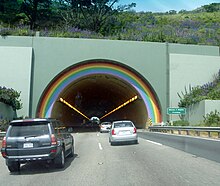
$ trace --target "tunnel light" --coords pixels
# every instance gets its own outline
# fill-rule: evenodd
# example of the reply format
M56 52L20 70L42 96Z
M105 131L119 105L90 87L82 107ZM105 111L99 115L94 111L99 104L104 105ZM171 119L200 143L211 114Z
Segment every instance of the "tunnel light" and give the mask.
M60 98L59 101L65 104L69 107L71 108L84 117L89 120L91 120L89 118L77 109L70 104L62 98Z
M111 111L100 118L101 119L102 119L107 116L120 109L121 108L134 101L139 97L135 96L133 97L127 101L116 108Z

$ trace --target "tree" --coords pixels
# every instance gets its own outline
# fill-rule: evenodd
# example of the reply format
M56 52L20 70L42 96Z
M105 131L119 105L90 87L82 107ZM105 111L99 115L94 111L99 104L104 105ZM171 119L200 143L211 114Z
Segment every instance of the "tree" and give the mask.
M174 10L169 10L168 14L172 14L170 15L175 14L178 13Z
M118 12L119 12L131 9L131 8L136 6L135 2L128 5L125 5L115 6L118 2L120 0L65 0L61 0L62 4L67 7L68 4L68 6L67 10L68 10L63 18L67 21L68 18L72 18L74 23L74 26L78 27L82 29L88 29L96 32L100 32L106 26L114 19L114 15Z
M7 1L9 0L0 0L0 20L4 22L4 23L11 24L17 21L18 17L19 9L20 9L19 4L17 0L13 0Z
M206 12L215 12L220 10L220 3L211 3L213 4L205 5L202 7L204 8Z
M37 21L38 21L44 18L48 17L50 10L51 0L23 0L21 6L21 10L27 17L29 19L30 29L35 29L37 26Z

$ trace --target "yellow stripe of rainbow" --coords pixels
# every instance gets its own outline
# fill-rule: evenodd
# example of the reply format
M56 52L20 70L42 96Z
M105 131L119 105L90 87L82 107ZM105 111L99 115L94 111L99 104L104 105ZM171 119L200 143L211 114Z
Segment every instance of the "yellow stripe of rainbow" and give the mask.
M37 117L50 117L52 110L54 102L59 99L59 95L64 89L66 87L71 83L84 76L95 74L108 74L114 76L127 82L133 86L139 93L145 104L147 112L147 116L146 117L150 118L153 122L157 123L161 122L161 113L158 102L149 84L145 82L135 73L127 68L115 63L112 63L104 61L98 61L90 63L88 62L80 65L69 68L57 76L50 84L43 94L37 109Z

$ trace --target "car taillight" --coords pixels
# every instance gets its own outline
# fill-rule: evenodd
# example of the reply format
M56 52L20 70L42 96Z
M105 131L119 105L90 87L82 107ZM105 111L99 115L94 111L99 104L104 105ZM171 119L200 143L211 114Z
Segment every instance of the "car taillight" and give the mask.
M6 137L4 137L2 143L2 148L6 148ZM2 151L2 156L5 157L6 157L6 152L4 151Z
M133 132L134 134L138 132L137 131L135 127Z
M51 145L57 145L57 140L54 134L52 134L51 137Z
M51 153L56 153L57 151L57 149L53 149L52 148Z
M112 135L116 135L114 128L111 132Z
M6 153L4 152L2 152L2 157L6 157Z
M6 137L4 137L2 143L2 148L6 148Z

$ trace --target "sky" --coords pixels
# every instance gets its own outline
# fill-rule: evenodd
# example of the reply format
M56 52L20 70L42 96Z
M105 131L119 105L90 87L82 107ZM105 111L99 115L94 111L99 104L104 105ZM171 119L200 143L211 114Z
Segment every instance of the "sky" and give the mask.
M186 10L188 11L193 10L200 7L204 5L207 5L213 3L220 3L220 0L119 0L119 4L123 5L132 3L132 2L136 3L136 8L133 9L137 12L143 11L146 12L166 12L170 10L174 10L178 12L178 11L182 10Z

